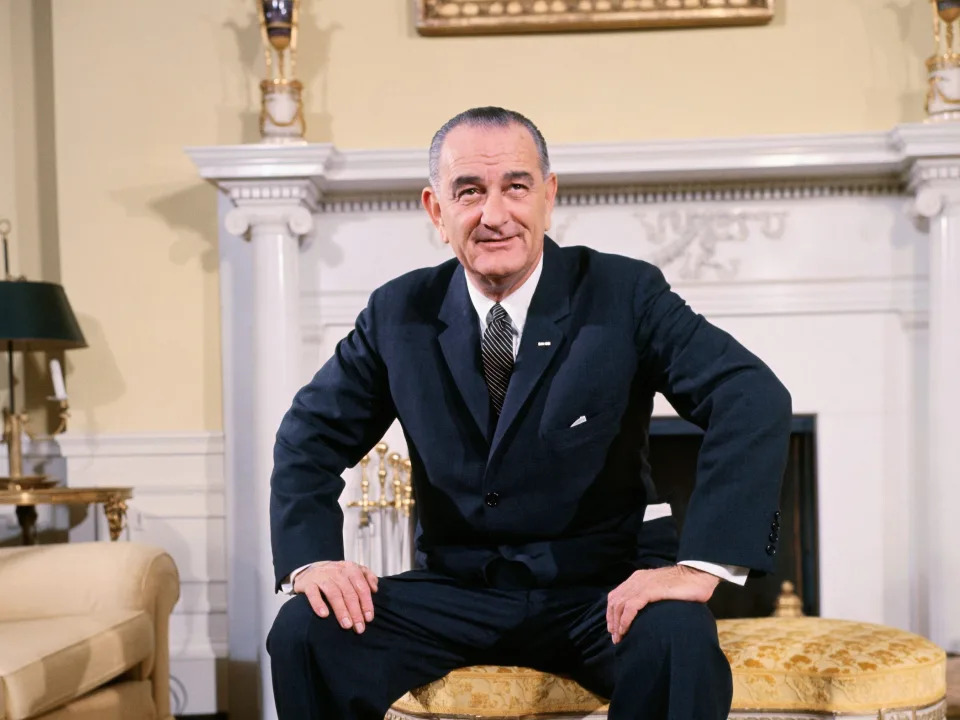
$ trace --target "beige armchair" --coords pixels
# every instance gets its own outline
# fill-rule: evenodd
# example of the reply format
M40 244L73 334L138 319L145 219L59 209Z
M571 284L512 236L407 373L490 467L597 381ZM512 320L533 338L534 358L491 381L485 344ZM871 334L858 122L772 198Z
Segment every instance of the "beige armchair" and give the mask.
M173 559L162 550L134 543L77 543L0 549L0 720L95 720L170 720L168 619L179 596L179 578Z

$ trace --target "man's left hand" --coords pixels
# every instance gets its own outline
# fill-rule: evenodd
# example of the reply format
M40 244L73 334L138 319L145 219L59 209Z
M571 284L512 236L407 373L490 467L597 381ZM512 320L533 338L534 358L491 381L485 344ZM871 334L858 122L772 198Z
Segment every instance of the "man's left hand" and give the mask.
M614 644L618 644L628 630L639 611L650 603L666 600L675 600L704 603L710 599L720 579L712 574L685 565L677 565L668 567L646 570L637 570L625 581L608 594L607 627L612 636Z

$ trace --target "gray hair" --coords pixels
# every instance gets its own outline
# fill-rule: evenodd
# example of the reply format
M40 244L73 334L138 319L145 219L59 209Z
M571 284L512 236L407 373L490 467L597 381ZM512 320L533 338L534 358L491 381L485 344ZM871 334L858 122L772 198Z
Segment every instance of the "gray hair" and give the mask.
M487 106L468 109L449 120L436 132L432 139L429 154L429 171L431 184L435 189L439 189L439 161L444 142L450 131L462 125L486 128L503 128L515 124L522 126L530 133L537 149L540 169L545 179L550 173L550 164L546 141L534 123L520 113L494 106Z

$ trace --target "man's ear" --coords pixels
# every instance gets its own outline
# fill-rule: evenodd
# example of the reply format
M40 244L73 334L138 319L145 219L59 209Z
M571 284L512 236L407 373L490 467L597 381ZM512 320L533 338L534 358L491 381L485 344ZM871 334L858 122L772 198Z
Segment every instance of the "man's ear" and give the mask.
M550 173L545 181L545 213L544 226L547 231L551 228L552 220L552 214L555 204L558 187L558 181L555 173Z
M432 186L427 186L422 190L421 201L423 206L430 218L432 222L439 232L444 243L448 243L444 230L439 199L436 192Z

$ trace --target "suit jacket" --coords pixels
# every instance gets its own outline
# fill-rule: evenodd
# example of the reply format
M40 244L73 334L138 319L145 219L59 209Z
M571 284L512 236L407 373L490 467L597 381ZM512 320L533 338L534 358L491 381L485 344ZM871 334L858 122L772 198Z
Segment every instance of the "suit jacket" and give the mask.
M648 433L655 392L662 392L681 416L706 430L677 558L744 566L759 572L772 571L779 521L778 500L789 435L791 404L789 393L766 366L731 337L692 311L669 287L660 271L649 263L579 247L561 248L546 238L541 278L533 296L500 418L493 415L481 367L479 320L468 296L464 271L457 260L403 275L374 291L350 334L339 343L333 356L296 396L277 433L271 499L272 544L277 584L295 568L315 561L343 559L341 474L372 448L396 417L400 420L408 446L420 524L417 546L429 569L467 581L486 582L491 569L508 562L530 575L536 587L619 581L637 566L637 538L646 505L656 497L648 462ZM571 426L582 415L587 422Z

